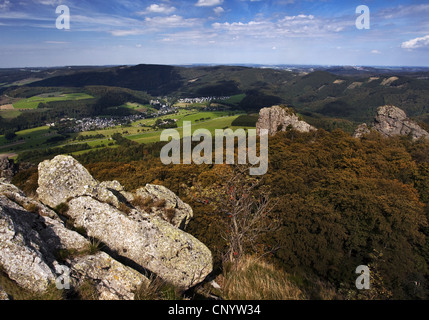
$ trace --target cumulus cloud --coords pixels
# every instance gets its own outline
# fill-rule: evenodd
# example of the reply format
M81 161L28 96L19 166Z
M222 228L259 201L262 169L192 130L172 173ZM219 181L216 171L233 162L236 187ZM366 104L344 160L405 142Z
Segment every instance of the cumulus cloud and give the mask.
M202 7L207 6L218 6L222 4L224 0L198 0L198 2L194 5Z
M213 11L216 12L214 13L218 15L223 13L224 12L226 11L221 7L219 6L213 9Z
M413 50L411 49L416 49L424 47L429 47L429 35L427 35L423 37L420 37L403 42L401 46L404 49L408 49Z
M170 14L176 10L176 8L171 6L168 6L164 4L151 4L151 5L147 7L145 11L141 12L138 13L141 14L148 14L153 13L166 14Z

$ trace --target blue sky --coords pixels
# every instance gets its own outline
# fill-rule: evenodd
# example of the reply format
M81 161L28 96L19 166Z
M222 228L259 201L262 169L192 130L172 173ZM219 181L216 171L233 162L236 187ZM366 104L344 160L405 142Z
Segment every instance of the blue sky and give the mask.
M375 65L408 66L429 66L429 1L412 1L394 0L390 1L288 0L188 0L184 1L168 0L135 1L125 0L104 1L92 0L0 0L0 67L32 67L74 65L111 65L149 63L168 64L189 64L198 63L221 64L242 64L247 63L268 64ZM56 7L65 4L70 10L70 30L60 30L56 28ZM354 23L359 16L355 9L360 5L366 5L370 10L370 29L359 30Z

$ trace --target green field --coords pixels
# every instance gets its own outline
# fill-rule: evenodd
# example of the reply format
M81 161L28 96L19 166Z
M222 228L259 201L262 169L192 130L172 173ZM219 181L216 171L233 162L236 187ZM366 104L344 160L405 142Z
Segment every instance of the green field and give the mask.
M231 124L238 116L227 116L225 117L218 118L201 123L192 123L192 132L198 129L205 129L209 130L212 135L214 135L216 129L221 129L230 128L233 130L237 129L237 127L232 127ZM162 131L158 131L154 132L150 132L136 135L127 136L128 139L135 141L139 143L148 143L159 142ZM182 126L180 126L176 129L179 133L182 138L183 133ZM243 129L248 129L247 127Z
M77 133L79 134L72 134L69 139L51 143L47 140L60 136L55 129L45 126L27 130L16 132L16 137L12 140L7 141L4 135L0 136L0 154L14 154L32 150L39 150L55 147L62 147L75 144L87 143L92 149L77 152L72 154L81 154L94 149L109 147L118 147L112 144L113 140L111 138L116 132L131 140L140 143L150 143L159 142L161 134L163 130L155 130L152 126L158 118L150 118L131 123L131 126L118 126L113 128ZM240 114L231 116L231 112L222 112L218 111L208 112L198 112L195 110L181 110L177 113L158 117L161 119L177 119L178 131L182 136L183 131L182 128L184 121L191 121L193 132L198 129L207 129L214 135L216 129L221 129L230 128L234 130L238 128L230 125ZM104 138L94 139L90 139L82 141L75 141L74 138L81 136L93 136L99 134L104 135Z
M13 104L14 109L36 109L40 103L46 103L56 101L64 101L77 100L90 99L95 98L90 95L84 93L80 93L62 94L60 91L55 93L43 94L31 97L32 98L23 99Z

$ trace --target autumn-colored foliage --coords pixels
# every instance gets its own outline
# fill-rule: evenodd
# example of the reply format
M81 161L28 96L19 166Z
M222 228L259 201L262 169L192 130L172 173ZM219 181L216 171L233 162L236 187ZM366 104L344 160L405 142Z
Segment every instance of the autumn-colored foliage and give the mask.
M269 170L263 178L264 187L276 205L272 212L277 218L277 230L261 235L254 247L248 246L245 253L258 255L265 248L276 247L266 258L287 272L306 278L310 275L334 285L339 293L354 290L355 270L358 265L368 265L374 268L375 281L380 283L379 297L406 298L428 298L429 230L428 224L429 182L429 141L413 141L406 137L383 138L375 132L361 139L356 139L340 130L329 132L319 130L311 133L285 132L269 138ZM209 190L224 183L217 171L227 167L223 165L163 165L159 158L160 144L149 146L133 146L95 152L78 158L99 181L117 179L130 191L151 183L162 184L173 191L193 208L194 216L186 230L206 244L214 254L216 266L221 267L222 255L229 249L228 243L221 235L225 233L225 224L229 223L224 208L214 206L212 199L202 197L197 188ZM21 176L24 186L26 181L32 182L36 176L31 171ZM377 252L384 258L376 260L373 252ZM375 293L368 297L378 297Z

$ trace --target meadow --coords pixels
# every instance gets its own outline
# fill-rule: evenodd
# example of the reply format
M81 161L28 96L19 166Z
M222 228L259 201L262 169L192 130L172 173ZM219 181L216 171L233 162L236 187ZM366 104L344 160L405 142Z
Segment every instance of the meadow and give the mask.
M13 104L14 109L37 109L40 103L46 103L56 101L73 101L77 100L90 99L94 98L94 97L85 93L74 93L64 94L61 92L57 92L55 93L43 94L31 97L32 98L23 99Z
M43 150L48 148L59 147L59 148L86 143L92 149L70 152L74 155L78 155L94 149L117 147L112 138L113 135L119 134L134 142L147 144L160 141L160 136L163 130L158 129L153 127L157 119L173 119L177 120L178 132L182 134L181 128L184 121L190 121L192 124L192 132L200 128L208 129L213 135L216 129L221 129L230 128L234 130L248 127L234 127L231 123L242 114L238 112L218 111L199 112L198 110L188 110L180 109L178 113L165 115L155 118L149 118L133 122L128 125L123 125L110 128L89 131L72 134L65 136L60 135L55 129L45 126L35 128L16 132L16 137L11 140L7 140L4 135L0 135L0 154L20 153L33 150ZM127 104L131 108L139 108L144 106L136 104ZM78 140L79 136L89 138L82 140ZM102 138L91 138L97 135L102 135ZM54 140L59 137L58 141Z

